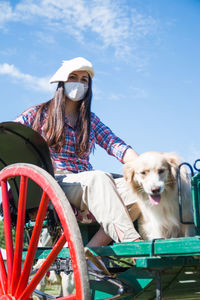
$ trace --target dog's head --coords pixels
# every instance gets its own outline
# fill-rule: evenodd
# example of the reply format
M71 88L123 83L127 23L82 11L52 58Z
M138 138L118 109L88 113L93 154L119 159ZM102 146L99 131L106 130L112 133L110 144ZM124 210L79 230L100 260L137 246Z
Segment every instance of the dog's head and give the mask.
M148 196L149 197L144 197L149 200L152 205L159 205L163 192L174 188L176 181L176 176L178 165L180 164L180 160L176 154L172 153L149 152L145 152L137 157L134 161L126 163L124 167L124 176L127 181L131 184L133 189L136 193L141 194Z

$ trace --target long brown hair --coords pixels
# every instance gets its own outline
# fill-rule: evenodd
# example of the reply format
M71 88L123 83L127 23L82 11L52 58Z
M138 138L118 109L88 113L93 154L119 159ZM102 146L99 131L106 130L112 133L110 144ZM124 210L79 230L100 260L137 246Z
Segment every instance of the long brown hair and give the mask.
M59 82L54 97L50 100L40 105L35 120L33 124L33 129L37 131L39 130L42 119L42 114L45 109L47 113L47 117L44 122L44 135L49 147L53 147L57 152L64 146L65 142L65 99L64 82ZM78 109L79 109L78 117L76 125L76 142L75 151L79 157L89 150L90 123L91 104L92 96L92 81L89 75L88 90L83 100L80 101Z

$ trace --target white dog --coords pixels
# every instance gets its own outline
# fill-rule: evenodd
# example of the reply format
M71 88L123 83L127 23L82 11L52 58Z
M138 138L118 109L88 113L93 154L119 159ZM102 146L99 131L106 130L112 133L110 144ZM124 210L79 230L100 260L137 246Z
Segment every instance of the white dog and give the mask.
M124 169L124 178L131 184L133 191L138 196L138 204L141 211L142 217L139 222L139 231L143 239L150 240L156 238L168 238L194 235L194 226L180 223L179 210L178 195L177 172L180 160L176 154L172 153L147 152L140 155L133 161L125 164ZM185 167L181 167L181 180L182 192L183 214L183 221L193 221L193 214L191 193L190 180Z
M38 285L36 289L42 292L45 292L46 287L48 287L48 285L56 285L58 290L58 285L60 288L60 295L58 296L67 296L73 293L75 288L74 281L74 274L75 273L71 272L67 274L62 271L57 274L55 270L51 270L44 276ZM40 235L38 246L41 247L53 246L53 242L51 237L47 229L48 228L45 228ZM37 263L32 267L36 270L40 268L46 259L38 259ZM67 247L67 242L65 246Z

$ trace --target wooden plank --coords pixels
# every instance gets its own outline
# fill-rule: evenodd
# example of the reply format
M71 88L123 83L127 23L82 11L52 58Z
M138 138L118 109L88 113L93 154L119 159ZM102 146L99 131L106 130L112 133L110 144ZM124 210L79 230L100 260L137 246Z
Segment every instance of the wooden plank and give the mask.
M193 266L200 265L200 255L199 257L187 256L174 257L168 256L170 257L149 257L137 258L136 261L136 266L139 267L151 269L157 268L161 268L165 267L167 268L175 266Z
M188 256L195 255L200 255L200 241L199 237L186 237L188 238L165 239L160 239L152 241L145 241L125 243L117 243L110 246L102 247L94 247L89 250L93 251L94 255L106 256L125 257L131 257L133 256L138 257L142 257L149 256L147 257L160 256L170 256L185 255L183 256L190 255Z

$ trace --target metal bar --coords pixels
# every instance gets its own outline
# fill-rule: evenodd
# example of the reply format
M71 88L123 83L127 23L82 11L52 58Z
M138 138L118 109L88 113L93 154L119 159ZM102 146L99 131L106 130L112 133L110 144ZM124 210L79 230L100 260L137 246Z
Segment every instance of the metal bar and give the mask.
M200 159L197 159L194 164L194 169L199 172L200 172L200 168L197 167L197 163L199 163L200 161Z
M190 170L192 178L194 175L194 173L192 167L189 163L183 162L185 163L180 164L178 168L177 176L178 188L178 193L179 209L179 214L180 222L183 224L194 224L194 220L193 222L185 221L183 219L182 202L182 194L181 177L181 167L184 166L188 166Z
M7 260L7 266L8 286L8 291L10 288L11 280L12 276L13 262L13 243L12 234L11 217L10 212L9 199L7 186L7 182L6 180L2 180L1 184L2 192L3 213L4 223L4 229L5 241Z
M162 286L161 277L161 273L158 271L157 271L155 276L156 278L156 300L162 300Z
M16 232L15 245L15 249L13 265L13 270L11 286L11 294L14 294L15 290L16 290L17 282L20 277L21 273L22 257L23 244L24 236L25 213L26 208L27 188L28 182L28 178L24 176L21 176L20 187L19 199L18 208L18 214Z
M39 237L43 225L43 221L46 214L49 199L46 193L44 191L43 193L39 207L38 209L38 213L36 219L35 224L31 238L26 258L25 260L23 269L21 275L15 294L16 297L19 297L24 290L27 284L29 277L29 276L37 248Z
M199 235L200 235L200 185L199 187L200 181L200 173L198 173L192 178L191 182L192 186L192 197L193 201L194 215L194 221L196 230L196 234Z

